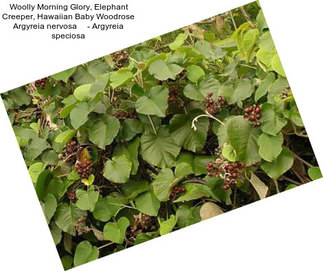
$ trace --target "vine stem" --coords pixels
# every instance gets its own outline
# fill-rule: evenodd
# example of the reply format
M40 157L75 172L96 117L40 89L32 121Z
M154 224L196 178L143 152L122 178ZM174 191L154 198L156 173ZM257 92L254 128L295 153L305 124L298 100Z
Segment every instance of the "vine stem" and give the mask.
M232 11L229 12L232 22L233 22L234 29L236 30L237 28L237 26L233 16Z
M311 164L296 154L295 152L291 151L294 157L309 167L313 167L315 166Z
M150 115L147 115L153 130L155 135L157 135L157 132L154 125Z
M111 242L109 243L107 243L97 248L99 249L99 250L106 247L111 245L115 243Z
M206 114L202 114L195 117L192 121L192 123L191 128L195 130L196 132L197 128L195 124L198 120L199 118L203 117L207 117L213 119L219 123L224 126L225 125L222 121L210 114L206 111Z

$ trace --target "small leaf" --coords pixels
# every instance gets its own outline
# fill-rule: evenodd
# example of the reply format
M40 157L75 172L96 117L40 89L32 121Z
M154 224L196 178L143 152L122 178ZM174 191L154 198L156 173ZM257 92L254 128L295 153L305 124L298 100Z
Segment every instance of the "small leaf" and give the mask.
M318 180L316 179L322 178L322 174L319 167L312 167L308 169L308 173L309 177L313 180Z
M264 199L266 196L268 191L268 187L252 172L251 173L251 178L249 180L252 185L256 191L260 198L260 199Z
M181 34L178 34L174 41L168 45L171 50L176 50L184 43L188 36L188 35L184 33L179 33Z
M46 218L48 225L51 219L55 213L57 206L57 202L55 197L51 194L47 194L44 199L44 202L42 202L42 208Z
M155 60L150 66L149 69L149 73L154 76L157 80L165 80L170 79L175 80L177 74L179 74L183 69L183 68L176 64L169 64L164 61L164 60L157 59L159 60Z
M85 85L78 86L74 91L74 95L77 100L82 101L87 101L90 97L90 91L92 84L83 84Z
M43 172L46 167L47 166L43 163L41 162L37 162L33 164L29 167L28 171L33 183L36 183L39 175L40 175L42 171Z
M202 197L208 197L213 196L213 194L209 187L205 185L197 183L188 183L183 186L186 188L187 192L183 195L182 195L175 200L173 201L176 202L182 202L189 201L201 198Z
M292 167L294 160L292 153L287 149L289 148L284 147L282 151L278 157L273 161L271 162L263 162L261 166L261 167L272 179L276 180L287 171Z
M105 196L107 197L100 197L97 202L95 208L93 212L93 216L97 219L103 222L107 222L108 221L114 216L117 214L121 207L119 202L116 198L109 196Z
M75 267L92 261L97 259L99 256L99 251L97 247L90 245L92 244L88 241L83 241L79 243L76 248L74 258L74 265Z
M176 216L172 215L171 214L170 218L164 221L159 221L160 227L159 229L160 235L164 235L170 233L175 226L177 222Z
M121 244L124 240L127 227L130 225L129 220L125 217L120 217L117 222L110 222L105 225L103 231L104 237L108 240L112 241L112 242Z
M222 156L228 160L232 162L237 161L237 157L235 149L229 144L224 144L222 150Z
M70 114L71 122L72 125L74 129L78 129L84 124L88 121L88 116L90 112L90 108L87 102L80 102L76 104L76 105L72 110Z
M190 225L194 224L200 221L201 220L199 212L200 208L196 207L191 207L187 205L183 204L181 205L180 205L176 212L177 223L178 227L183 228Z
M170 169L162 169L156 177L154 181L153 180L152 185L154 192L159 201L168 201L173 186L174 186L178 183L179 179L175 179L175 177L172 170Z
M76 192L76 196L78 200L77 199L76 205L78 208L85 211L88 210L92 212L94 211L95 207L99 197L99 192L93 190L95 189L90 189L87 191L80 189L79 188Z
M111 87L114 89L122 85L128 81L133 78L133 76L132 72L127 69L120 69L120 70L113 72L110 73Z
M283 68L279 57L277 53L272 59L271 66L272 64L272 69L278 73L280 75L284 77L286 77L286 75Z
M131 173L132 164L128 157L125 155L121 155L123 156L116 156L111 159L113 160L109 160L105 163L104 172L103 176L112 182L119 183L125 183L129 181L130 171Z
M263 132L274 136L278 134L281 130L287 123L287 120L286 120L279 115L275 110L274 106L272 104L266 103L262 105L262 124L261 128Z

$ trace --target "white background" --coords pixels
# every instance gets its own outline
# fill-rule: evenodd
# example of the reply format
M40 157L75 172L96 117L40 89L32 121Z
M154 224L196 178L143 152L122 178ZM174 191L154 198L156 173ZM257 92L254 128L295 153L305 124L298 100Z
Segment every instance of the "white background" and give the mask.
M189 270L211 269L218 270L322 270L323 223L322 214L322 198L323 184L320 180L303 186L200 223L168 235L84 265L75 270ZM0 54L0 92L7 90L117 50L126 47L238 6L249 1L228 0L222 1L175 1L129 0L128 2L135 14L137 19L123 31L89 33L87 41L52 41L47 33L29 32L12 32L2 21L0 25L1 45ZM0 103L0 144L1 190L0 201L1 219L0 228L1 270L25 270L42 271L63 270L22 157L2 103ZM310 0L304 1L286 0L282 1L262 0L261 4L308 132L318 160L323 164L322 123L323 108L322 69L322 0ZM8 0L0 0L0 11L7 9ZM57 1L54 3L69 3L71 0ZM88 0L81 3L94 2Z

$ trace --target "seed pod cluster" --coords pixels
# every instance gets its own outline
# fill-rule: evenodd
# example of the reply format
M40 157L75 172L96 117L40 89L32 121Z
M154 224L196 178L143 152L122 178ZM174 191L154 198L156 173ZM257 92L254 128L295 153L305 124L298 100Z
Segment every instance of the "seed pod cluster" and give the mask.
M131 109L130 111L122 111L113 113L113 116L117 117L119 119L124 119L128 118L137 119L138 117L138 115L135 109Z
M77 142L75 141L71 141L64 147L63 152L63 159L67 162L71 163L75 163L76 161L76 154L78 149Z
M183 103L180 98L180 93L177 89L173 88L170 88L169 90L168 103L170 104L174 104L179 103L181 107L182 105L183 107Z
M86 216L80 216L77 221L75 225L75 229L78 235L83 235L81 234L87 233L91 230L86 224Z
M76 200L76 195L74 191L73 190L69 190L67 193L67 196L69 200L74 201Z
M115 52L113 56L113 60L118 68L124 67L122 66L128 61L129 57L127 51L123 50L122 50Z
M134 243L137 235L143 232L148 232L146 231L154 230L153 221L152 217L143 213L141 213L141 214L133 216L135 223L136 224L128 228L127 232L128 240L132 243Z
M221 108L226 107L227 105L226 99L224 97L220 96L215 100L212 98L213 94L212 92L208 92L206 98L205 96L206 111L212 115L214 115L220 112Z
M181 195L187 192L187 189L185 187L179 186L174 186L171 193L169 198L171 199L169 200L174 200Z
M47 81L47 78L42 78L44 79L36 80L35 82L35 86L38 88L44 89Z
M237 181L237 178L243 173L244 169L245 168L243 164L239 162L230 162L219 158L215 160L217 161L211 161L207 163L206 168L209 177L218 177L222 178L224 182L223 187L224 190L228 190L230 187L230 185L236 185Z
M89 158L89 160L83 162L79 161L78 160L75 164L75 168L82 179L87 179L92 172L92 162Z
M254 127L259 127L261 124L260 120L262 116L261 113L261 109L262 105L261 104L259 105L254 104L249 106L248 106L244 108L244 118L252 122Z

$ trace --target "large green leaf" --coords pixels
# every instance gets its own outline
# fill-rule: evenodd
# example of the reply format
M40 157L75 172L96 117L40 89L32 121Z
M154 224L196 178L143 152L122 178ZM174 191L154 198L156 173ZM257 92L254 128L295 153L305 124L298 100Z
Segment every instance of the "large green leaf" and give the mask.
M180 152L180 148L174 141L170 136L169 132L167 127L161 126L158 130L156 135L151 129L147 129L141 138L141 153L144 160L153 165L163 168L170 167L174 165L176 158Z
M63 203L57 209L54 217L56 225L65 232L66 232L74 236L75 234L75 226L79 218L86 215L86 211L81 210L77 208L75 204L71 204Z
M156 60L150 65L149 69L149 73L153 75L157 80L160 80L175 79L177 74L179 74L183 69L182 67L176 64L168 64L166 61L159 59L157 60Z
M158 215L158 211L160 206L160 202L157 198L152 191L146 191L135 198L135 202L137 209L141 212L146 214L150 216L156 216Z
M76 205L79 209L87 211L88 210L92 212L94 211L95 207L99 197L99 192L95 191L94 189L90 188L90 189L86 191L82 189L78 189L76 192L76 194L77 200Z
M63 145L66 145L74 136L76 132L75 130L67 130L60 133L60 134L56 136L55 141L55 142L59 143Z
M133 75L131 71L127 69L120 69L120 70L113 72L110 73L110 76L111 84L110 84L112 88L115 88L122 85L131 79L132 79Z
M99 257L99 251L97 247L90 245L92 244L88 241L83 241L79 243L76 248L74 258L74 265L75 267L89 262L95 260Z
M262 159L267 160L265 161L272 162L280 154L282 150L282 146L284 139L283 140L283 136L280 132L278 135L274 136L269 135L262 133L259 137L257 141L257 142L259 146L259 153Z
M79 128L88 121L88 116L90 112L90 107L88 103L86 102L80 102L76 104L76 105L72 110L70 114L71 122L72 125L74 129L78 129Z
M238 160L243 162L248 165L259 162L261 158L258 152L258 148L257 141L258 137L260 134L260 130L254 127L246 120L241 116L230 117L225 123L225 126L220 128L224 131L224 137L226 142L232 146L236 153Z
M57 207L57 203L56 198L51 194L49 193L45 196L44 201L45 202L41 202L41 205L46 218L47 223L49 223L51 219L55 213Z
M192 121L195 117L203 112L197 110L193 110L188 115L180 114L174 115L170 122L169 130L173 139L176 144L184 148L193 152L198 152L202 150L206 142L207 133L209 124L208 118L201 118L196 124L197 129L195 131L192 127Z
M279 156L274 160L272 162L268 162L264 161L261 166L261 167L271 178L276 180L287 171L292 167L294 160L292 153L290 152L288 148L284 147L281 152Z
M43 172L46 166L44 163L40 162L37 162L33 164L29 167L28 171L33 183L36 183L39 175L40 175L42 171Z
M255 101L257 101L262 97L267 94L270 89L272 85L275 80L275 74L271 72L272 73L268 73L268 74L261 82L259 86L256 91L255 96Z
M200 221L201 219L199 213L199 209L201 208L195 207L191 207L187 205L183 204L181 205L180 205L176 212L177 222L178 227L183 228L190 225L194 224Z
M198 84L199 85L187 84L185 87L183 91L185 96L190 99L200 101L204 101L204 99L207 95L208 92L212 92L213 94L217 95L218 88L220 87L219 81L211 74L207 76L202 78Z
M75 72L76 68L77 67L73 67L73 68L68 69L61 72L55 74L51 76L53 78L58 81L61 80L65 82L66 84L68 80L72 75Z
M164 87L160 86L156 86L146 91L145 96L141 96L137 101L135 105L136 107L137 112L142 114L149 115L155 115L160 117L164 117L168 106L168 101L167 103L168 95L168 89Z
M261 128L263 132L274 136L278 134L281 130L287 123L287 120L286 120L280 116L280 114L276 112L274 105L267 103L262 105L262 124Z
M93 216L97 219L103 222L107 222L108 221L114 216L115 216L120 209L120 205L119 201L115 198L111 196L106 196L108 197L103 197L99 198L95 206L95 208L93 212Z
M183 186L186 188L187 192L176 199L174 202L182 202L189 201L197 199L204 197L213 197L214 195L210 188L207 186L202 184L196 183L188 183Z
M308 169L308 174L311 179L314 180L321 178L322 178L322 174L320 168L318 167L312 167Z
M132 163L131 174L134 175L137 173L138 168L139 164L138 157L138 151L140 143L140 139L138 138L137 138L131 142L129 142L126 146L124 145L119 145L115 148L113 156L119 156L126 155L131 162Z
M36 139L32 139L30 143L25 150L24 155L25 159L31 161L35 160L42 152L50 147L49 143L44 139L40 138L34 138Z
M158 200L162 201L166 201L170 199L169 198L172 188L177 184L180 179L176 178L175 177L173 171L170 169L162 169L156 177L152 184L153 189L154 193L158 199Z
M122 140L129 141L133 139L137 134L142 133L144 132L144 128L142 123L139 120L135 119L127 119L123 121L120 131L120 137Z
M125 155L119 156L115 156L111 159L113 160L108 160L105 164L104 168L104 172L103 176L109 180L109 181L117 183L124 183L128 182L132 167L132 164L130 160L127 155L123 154Z
M89 123L87 128L89 136L89 139L100 148L104 150L107 145L110 145L118 133L120 127L120 123L118 119L113 116L106 114L105 114L93 119L91 119Z
M187 78L192 82L196 83L201 77L205 75L205 73L203 69L199 66L195 65L191 65L187 67Z
M117 222L111 222L107 223L104 227L103 232L105 239L109 240L113 242L121 244L124 241L127 227L130 225L129 220L125 217L120 217Z
M219 88L218 95L221 96L225 97L229 104L233 104L242 101L251 96L254 90L254 89L251 83L251 80L247 79L240 79L235 86L229 85L224 85Z
M85 84L78 87L74 90L74 95L77 100L82 101L87 101L90 97L90 91L92 84Z

